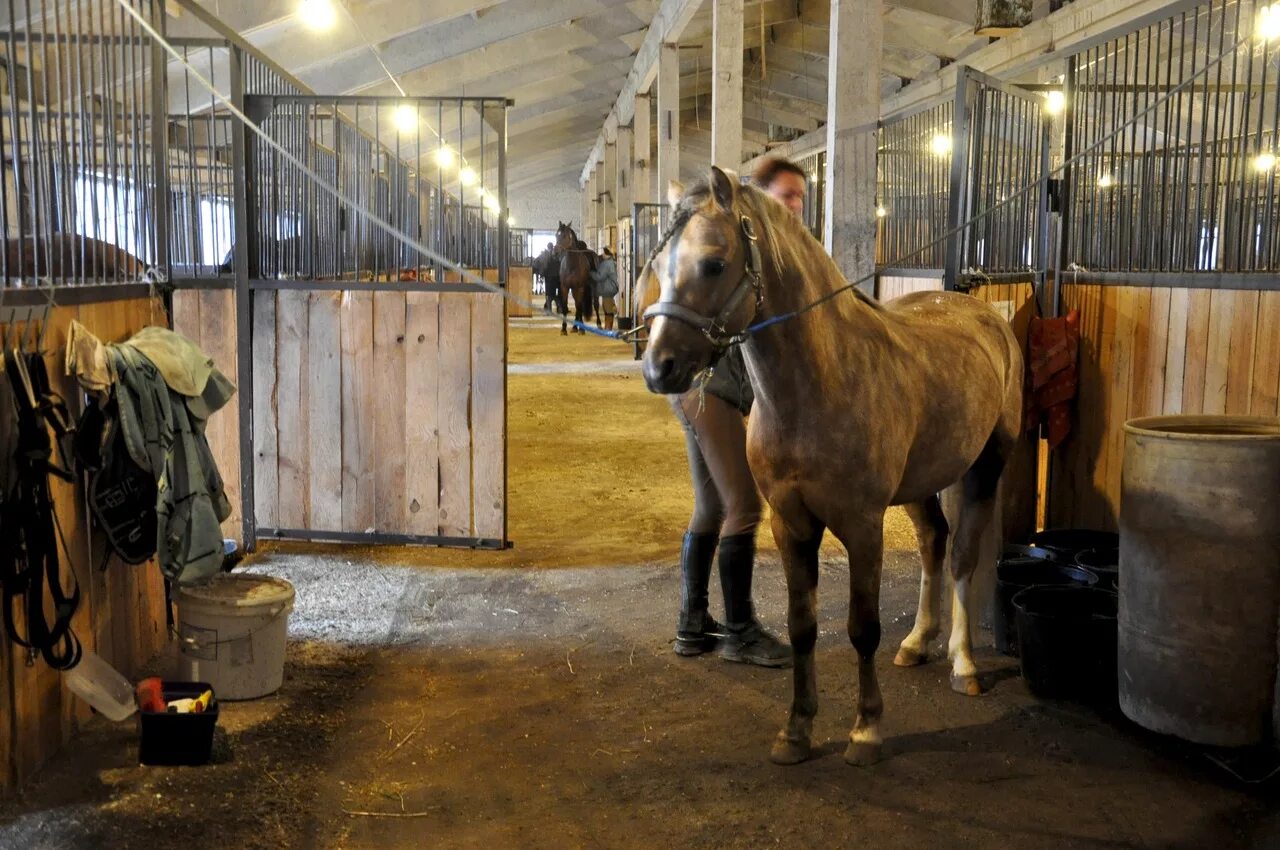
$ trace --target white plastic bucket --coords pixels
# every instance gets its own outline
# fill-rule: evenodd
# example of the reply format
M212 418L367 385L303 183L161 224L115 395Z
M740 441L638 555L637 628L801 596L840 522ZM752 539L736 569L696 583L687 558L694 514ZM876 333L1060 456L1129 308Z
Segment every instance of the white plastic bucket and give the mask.
M206 583L175 587L180 648L181 679L209 682L220 700L252 699L274 693L282 685L288 618L293 609L295 590L289 582L273 577L243 574L220 574Z

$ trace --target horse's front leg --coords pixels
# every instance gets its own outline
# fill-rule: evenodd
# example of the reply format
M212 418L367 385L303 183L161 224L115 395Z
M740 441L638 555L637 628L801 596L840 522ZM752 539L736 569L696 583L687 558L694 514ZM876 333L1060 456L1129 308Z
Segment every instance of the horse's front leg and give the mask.
M823 529L812 517L805 517L799 522L789 524L776 509L772 518L773 533L782 557L788 593L788 629L794 655L793 682L793 701L786 727L779 732L771 750L771 759L774 763L787 765L801 762L810 757L812 727L818 704L816 681L815 648L817 634L816 607L816 590L818 579L818 555Z
M844 757L848 763L861 766L873 764L880 759L882 742L879 726L883 710L883 701L875 665L875 657L881 638L881 626L879 614L879 596L883 548L883 510L875 514L850 518L842 527L833 529L847 549L849 561L850 598L847 628L850 641L858 654L859 688L855 722Z

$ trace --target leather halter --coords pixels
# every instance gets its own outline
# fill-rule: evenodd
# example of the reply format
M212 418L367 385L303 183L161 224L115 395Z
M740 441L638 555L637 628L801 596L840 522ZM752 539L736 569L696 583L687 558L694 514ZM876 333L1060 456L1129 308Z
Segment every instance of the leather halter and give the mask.
M660 300L648 308L642 317L647 320L660 316L675 320L691 326L702 332L717 349L724 350L745 341L747 337L746 327L734 332L729 331L725 324L742 303L750 290L754 290L757 312L763 303L763 293L760 269L762 264L755 230L750 218L744 214L740 216L740 231L745 249L743 277L728 297L724 305L714 317L709 317L673 301ZM673 222L673 230L687 222L687 217Z

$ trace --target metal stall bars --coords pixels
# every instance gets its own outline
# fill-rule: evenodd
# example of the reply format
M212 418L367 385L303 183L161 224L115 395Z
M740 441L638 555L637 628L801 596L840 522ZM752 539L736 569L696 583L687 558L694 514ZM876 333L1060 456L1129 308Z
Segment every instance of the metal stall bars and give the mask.
M639 276L669 222L670 210L667 204L653 203L634 203L632 207L629 254L629 266L623 271L627 289L627 302L632 313L637 311L642 294L638 289ZM637 336L634 342L635 355L638 360L642 351L642 342Z
M9 4L1 41L0 112L0 222L7 242L0 263L4 290L28 289L41 285L77 288L57 296L60 304L146 295L150 288L140 282L147 267L167 267L166 217L154 198L164 196L164 126L153 118L164 81L155 72L158 48L116 2ZM132 0L132 5L149 21L162 23L163 5L152 0ZM33 297L9 291L5 298L10 304Z
M877 190L877 263L883 276L910 278L940 277L945 263L945 244L936 242L946 231L955 212L950 208L952 163L954 143L953 120L955 97L948 97L884 119L879 130Z
M958 75L954 109L953 145L949 193L949 213L943 285L949 289L966 289L972 282L1031 281L1042 285L1049 259L1047 213L1043 196L1049 164L1049 136L1042 110L1043 96L966 67ZM1019 194L1025 187L1039 185L1041 190ZM1006 198L1017 196L1013 202L1006 204Z
M1063 264L1089 272L1089 281L1182 286L1188 281L1247 289L1274 288L1274 273L1280 266L1280 211L1277 207L1276 164L1280 146L1280 105L1277 100L1277 44L1258 36L1206 71L1207 64L1255 27L1264 4L1253 0L1210 0L1087 49L1069 59L1066 83L1071 103L1067 155L1096 143L1193 77L1194 81L1070 168L1068 176L1068 227L1063 246Z
M256 443L256 533L277 538L498 548L506 545L505 306L502 298L462 279L458 273L392 238L371 220L375 215L454 263L502 287L508 285L510 240L505 218L505 98L401 98L248 93L244 99L250 115L262 116L262 128L294 154L336 178L343 200L324 192L279 155L250 163L253 180L249 201L263 244L248 281L254 299L254 438Z

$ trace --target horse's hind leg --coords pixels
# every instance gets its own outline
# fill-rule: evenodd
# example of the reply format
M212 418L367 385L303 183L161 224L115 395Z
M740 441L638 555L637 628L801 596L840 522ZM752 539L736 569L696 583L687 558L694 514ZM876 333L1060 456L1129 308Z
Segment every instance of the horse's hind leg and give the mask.
M981 693L976 666L973 660L970 621L970 585L980 551L983 535L990 524L994 511L999 480L1013 440L993 434L978 459L962 479L962 500L951 556L951 570L954 581L954 593L952 611L952 629L948 650L952 663L951 686L954 691L975 696Z
M935 495L921 502L904 506L916 529L922 563L921 581L917 615L912 631L902 642L894 661L897 666L913 666L927 662L929 643L940 634L940 604L943 585L942 568L945 563L949 530L939 496Z
M812 727L818 704L814 653L818 628L816 618L816 590L818 579L818 552L824 530L808 517L800 525L801 531L792 527L775 511L772 518L772 528L783 562L788 595L788 629L794 655L793 680L793 701L786 727L779 732L772 747L770 758L774 763L788 765L801 762L810 757Z
M881 756L882 740L879 725L883 710L883 701L875 665L875 657L881 638L881 626L879 614L879 596L883 550L883 511L877 516L852 518L843 528L832 528L846 548L849 559L850 600L847 626L849 638L858 655L859 688L855 722L844 757L849 764L864 766L875 763Z

